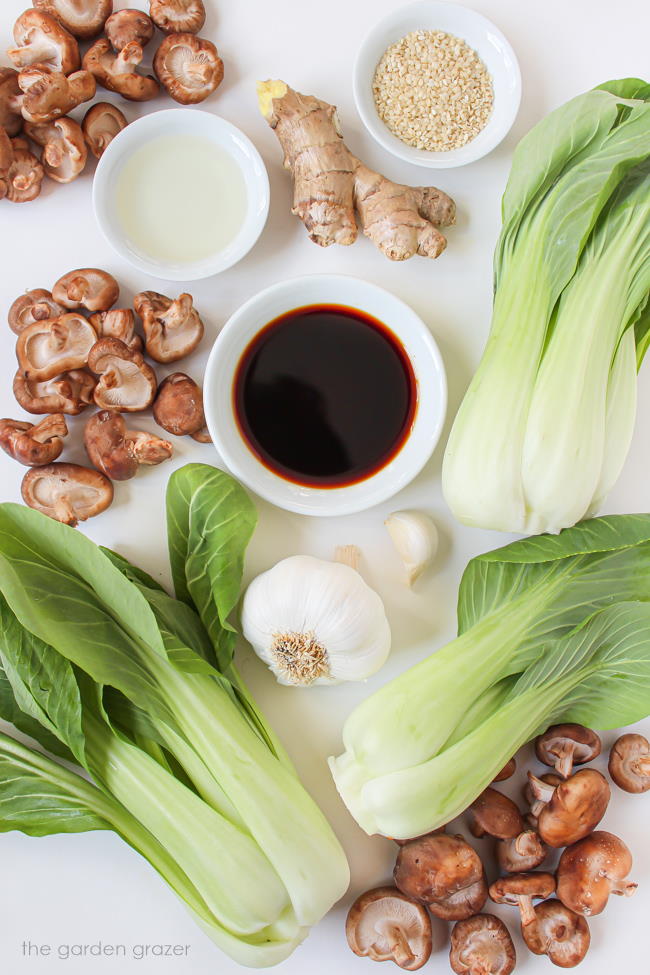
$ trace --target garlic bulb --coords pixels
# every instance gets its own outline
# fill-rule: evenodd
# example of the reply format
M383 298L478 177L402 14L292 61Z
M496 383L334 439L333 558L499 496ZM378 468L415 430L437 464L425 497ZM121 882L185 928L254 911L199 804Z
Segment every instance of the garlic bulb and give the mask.
M391 635L382 600L365 582L359 573L349 565L327 561L308 556L294 556L285 559L257 577L249 586L244 597L241 614L243 633L257 654L270 668L280 683L297 685L330 684L345 680L364 680L384 665L390 651Z
M410 510L393 512L386 520L385 524L395 547L403 562L406 572L407 582L409 586L419 577L435 556L438 546L438 531L432 519L427 515L421 512Z

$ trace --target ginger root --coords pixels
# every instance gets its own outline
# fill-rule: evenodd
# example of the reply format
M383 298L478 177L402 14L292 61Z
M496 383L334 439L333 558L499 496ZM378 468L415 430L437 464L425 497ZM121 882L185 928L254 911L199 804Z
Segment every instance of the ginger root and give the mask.
M354 243L358 232L355 211L358 215L363 233L392 260L405 260L416 254L436 259L446 246L446 239L438 229L455 223L455 203L444 192L432 187L411 187L395 183L368 168L348 150L343 140L335 107L314 97L300 94L281 81L258 82L258 99L260 110L278 137L284 153L284 167L292 172L294 182L293 213L303 221L312 241L324 247L334 243L345 245Z

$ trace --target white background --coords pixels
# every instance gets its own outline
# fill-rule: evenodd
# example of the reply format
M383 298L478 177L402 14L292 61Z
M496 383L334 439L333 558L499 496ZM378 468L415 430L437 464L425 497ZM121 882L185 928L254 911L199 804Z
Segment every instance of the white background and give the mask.
M393 0L207 0L208 20L203 33L217 43L225 62L225 82L203 107L239 125L259 147L268 167L272 188L270 219L258 246L239 265L219 277L190 286L208 330L200 351L184 367L199 380L212 341L230 314L257 290L291 275L337 271L360 276L392 290L424 317L439 344L449 373L451 419L480 356L489 325L492 249L499 229L499 203L515 142L544 114L578 92L613 77L648 74L648 13L644 0L547 0L542 4L513 0L472 0L507 35L521 62L524 90L522 109L509 138L487 158L462 169L435 172L431 178L458 200L459 225L449 232L449 250L435 263L420 258L392 265L363 238L351 248L317 249L290 213L290 183L274 136L256 110L255 80L275 76L338 105L349 148L376 168L403 182L427 182L429 172L395 160L371 142L353 109L350 70L360 39L372 23L395 5ZM389 878L395 850L390 841L365 837L336 796L324 759L339 750L341 722L355 704L388 679L454 636L456 591L461 572L470 557L509 540L503 536L464 528L454 523L440 495L441 445L421 476L394 501L360 515L320 521L278 511L259 502L260 522L248 556L248 578L288 554L307 553L327 557L338 543L356 543L364 550L363 573L384 598L394 633L393 656L382 672L367 685L305 690L279 688L246 648L239 652L242 671L346 847L352 870L351 892L279 970L284 975L370 974L373 963L353 956L346 946L342 924L352 896ZM0 836L0 968L8 975L48 972L234 973L239 970L198 929L149 866L114 835L102 833L34 839L13 833ZM0 203L0 315L25 288L48 287L66 270L85 265L104 266L123 284L122 304L142 289L168 290L162 282L138 274L111 252L94 225L90 201L93 164L69 187L47 182L39 201L21 206ZM615 793L603 824L626 839L633 852L639 891L632 900L613 898L606 914L592 921L592 950L579 971L594 975L619 971L647 972L647 918L650 907L650 846L647 832L650 798ZM163 492L172 462L118 486L111 510L82 528L94 539L118 549L158 577L167 580ZM401 507L421 507L436 516L443 544L434 568L410 593L401 583L398 564L382 524L388 512ZM190 944L188 959L152 959L143 961L23 959L20 946L24 939L53 946L83 943ZM650 370L641 371L638 428L623 476L606 505L610 512L650 510L647 422L650 405ZM0 415L22 416L10 393L14 365L12 332L1 324ZM527 975L550 970L548 959L529 956L518 935L514 911L496 908L514 933L520 960L517 969ZM18 500L21 471L4 453L0 458L2 500ZM178 439L174 466L193 459L219 464L212 448ZM0 49L9 46L11 21L24 9L27 0L3 0ZM424 971L448 972L447 947L441 946ZM74 445L67 448L65 458L85 462L79 444L80 423L72 421ZM163 98L144 106L144 112L173 105ZM139 106L121 104L130 120L141 112ZM168 193L183 194L183 185L174 185Z

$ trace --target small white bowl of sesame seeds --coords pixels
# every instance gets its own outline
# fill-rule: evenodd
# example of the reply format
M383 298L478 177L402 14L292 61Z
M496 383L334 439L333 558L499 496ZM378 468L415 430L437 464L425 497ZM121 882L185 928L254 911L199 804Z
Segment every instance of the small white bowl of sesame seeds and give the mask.
M419 0L393 11L375 25L364 38L355 63L353 82L356 105L365 126L376 141L395 156L417 165L432 168L457 167L479 159L494 149L508 133L518 112L521 96L521 76L516 56L503 34L485 17L464 6L435 0Z

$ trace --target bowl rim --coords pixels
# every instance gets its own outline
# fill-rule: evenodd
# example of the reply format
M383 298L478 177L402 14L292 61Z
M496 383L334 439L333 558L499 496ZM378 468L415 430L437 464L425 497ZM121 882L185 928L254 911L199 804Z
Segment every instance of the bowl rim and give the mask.
M300 514L323 517L348 515L368 509L387 500L410 483L426 465L439 441L447 412L448 392L445 365L437 343L424 321L406 302L386 289L353 275L325 273L298 276L275 283L255 294L236 309L223 326L211 349L205 369L203 383L205 418L215 448L227 468L255 494L279 508ZM232 397L235 369L229 369L227 415L217 408L219 383L219 363L223 347L231 341L234 332L240 331L237 353L239 359L252 339L245 330L251 317L272 298L287 292L286 311L325 300L309 296L306 290L313 286L322 287L332 304L346 303L346 295L336 296L336 288L342 285L372 292L378 298L388 298L406 317L430 364L428 375L436 377L438 398L435 422L421 412L418 391L418 408L412 428L401 449L384 467L364 480L343 487L319 488L295 484L275 474L257 458L243 439L233 412ZM221 435L223 429L234 434L242 449L242 455L232 451ZM398 325L382 319L404 345L408 355L407 342ZM403 453L417 431L419 446L416 456ZM362 297L349 304L378 318L376 311L366 307ZM418 366L409 355L420 391L420 378L424 372L422 363ZM239 456L246 457L250 464L240 463ZM280 311L268 316L267 321L279 316ZM307 296L303 301L301 292Z
M270 186L268 174L263 158L250 138L239 128L221 116L201 109L180 106L150 113L133 120L111 141L98 161L92 184L92 204L96 222L104 238L118 255L142 273L166 281L191 281L207 279L230 268L246 256L259 239L266 224L270 206ZM104 220L102 211L105 206L109 192L109 175L118 163L122 146L127 139L131 140L130 155L146 143L146 132L159 127L166 118L170 123L194 126L197 134L206 134L206 127L225 133L243 146L252 163L250 168L239 167L249 194L254 194L255 206L249 206L249 212L240 232L241 242L225 260L218 253L199 262L190 262L185 265L170 265L135 254L125 246L123 241Z
M479 160L494 150L504 139L512 127L519 111L522 94L521 69L513 47L496 25L482 14L467 6L447 0L416 0L390 11L371 26L362 39L354 61L352 83L354 100L357 111L367 131L380 146L399 159L424 168L435 169L446 169L457 168ZM368 77L362 70L362 62L375 38L389 24L397 24L401 18L405 18L419 10L431 11L436 8L462 11L461 17L469 17L498 40L501 50L506 56L506 68L512 76L513 91L508 95L509 107L500 125L494 127L491 137L486 139L476 152L467 151L477 139L472 140L464 146L443 153L411 147L393 135L374 109L374 99L370 110L366 107L368 102L363 90ZM491 123L489 119L482 132L489 134ZM462 151L465 158L457 158Z

